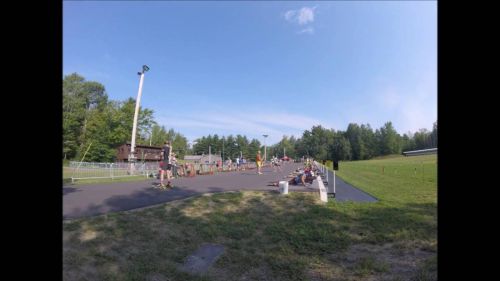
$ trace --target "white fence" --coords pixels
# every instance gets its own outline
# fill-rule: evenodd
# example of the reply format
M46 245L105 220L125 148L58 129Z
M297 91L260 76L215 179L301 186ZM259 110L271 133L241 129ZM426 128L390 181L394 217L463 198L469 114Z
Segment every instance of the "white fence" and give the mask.
M63 167L63 178L70 178L73 184L75 180L109 178L113 179L115 178L136 176L155 177L158 175L160 169L159 162L149 162L141 163L139 162L134 164L126 162L111 163L83 162L71 161L69 163L69 167ZM216 164L193 164L188 167L185 165L178 165L173 169L175 177L187 175L187 170L194 169L194 175L207 174L212 174L225 171L236 170L236 164L232 164L230 169L226 164L224 167L216 167ZM240 169L252 169L256 167L255 162L248 162L240 166Z
M158 171L159 164L155 162L143 163L137 163L133 164L124 162L120 163L107 163L85 162L70 161L69 166L64 168L62 177L71 178L72 182L81 179L115 178L135 176L141 176L148 177Z

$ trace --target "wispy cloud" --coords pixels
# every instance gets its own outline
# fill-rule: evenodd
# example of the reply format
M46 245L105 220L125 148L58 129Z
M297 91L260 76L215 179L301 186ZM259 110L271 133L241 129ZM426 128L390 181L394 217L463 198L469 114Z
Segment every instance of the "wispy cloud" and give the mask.
M262 141L262 134L269 134L268 144L272 144L280 141L283 135L300 137L304 130L310 130L313 125L321 125L325 126L325 122L307 116L287 113L267 113L263 115L253 115L243 114L237 111L229 112L226 110L223 116L218 112L208 112L199 117L192 117L193 115L187 118L175 116L165 116L167 115L158 116L158 122L163 125L169 128L174 128L180 132L195 138L210 134L227 135L231 134L235 135L238 134L245 135L250 138L256 138Z
M394 109L400 106L400 102L401 100L400 95L396 89L392 87L388 87L382 94L379 101L382 107L387 109L390 110Z
M286 128L304 130L309 129L313 126L323 124L326 122L317 119L302 115L298 114L282 113L268 113L263 116L258 116L252 119L256 122L263 124L267 124L271 126L281 126Z
M314 22L314 14L316 7L302 7L301 9L297 10L290 10L286 11L284 15L285 19L286 20L293 23L297 23L300 25L304 25L310 22Z
M306 33L307 34L314 34L314 29L313 27L309 27L304 29L303 29L298 32L298 34Z
M410 131L415 132L422 128L426 128L432 130L432 125L437 119L437 101L436 90L426 90L422 87L421 89L417 89L413 95L409 95L405 102L401 104L400 111L402 118L402 132Z
M293 22L294 16L295 16L297 12L294 10L290 10L284 13L286 14L284 16L286 20L291 22L292 20Z
M297 10L289 10L284 13L284 17L286 21L303 27L297 34L314 34L314 29L311 25L307 25L313 23L315 18L315 9L318 7L303 7Z
M422 128L432 129L432 125L437 119L437 87L435 78L429 76L422 79L418 86L413 89L408 90L400 89L392 85L387 86L381 93L383 94L377 96L379 108L388 113L396 117L393 121L394 126L399 133L405 133L409 131L415 132Z

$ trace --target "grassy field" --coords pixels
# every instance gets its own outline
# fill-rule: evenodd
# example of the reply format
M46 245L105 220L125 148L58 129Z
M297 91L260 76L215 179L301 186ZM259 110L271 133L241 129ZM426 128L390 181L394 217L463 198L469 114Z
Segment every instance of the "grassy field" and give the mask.
M200 196L141 210L117 213L63 223L63 280L394 280L437 280L437 211L436 156L429 156L401 157L367 161L341 162L338 174L348 182L376 196L380 201L376 203L340 203L332 201L327 204L320 203L318 193L292 193L286 197L270 192L234 192ZM216 243L224 246L226 250L205 276L191 275L178 270L185 259L204 243ZM424 176L414 175L414 170L423 164Z

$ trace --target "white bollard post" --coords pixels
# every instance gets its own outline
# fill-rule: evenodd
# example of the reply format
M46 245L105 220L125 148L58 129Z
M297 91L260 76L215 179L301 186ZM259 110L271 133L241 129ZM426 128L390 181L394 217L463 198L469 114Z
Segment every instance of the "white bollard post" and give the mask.
M329 182L328 177L329 172L327 168L326 170L326 181Z
M333 170L333 185L334 197L336 193L336 185L335 178L336 180L335 174L335 170Z
M279 184L279 188L280 194L286 194L284 195L288 194L288 181L280 181Z

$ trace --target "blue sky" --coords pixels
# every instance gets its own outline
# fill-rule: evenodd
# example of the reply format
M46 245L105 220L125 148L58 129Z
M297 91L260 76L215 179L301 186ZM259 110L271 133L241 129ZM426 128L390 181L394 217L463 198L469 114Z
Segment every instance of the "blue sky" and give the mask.
M241 134L264 141L262 134L268 134L267 144L277 143L283 135L300 137L303 131L317 125L344 131L350 122L369 124L374 130L390 120L400 134L425 128L430 130L437 119L437 1L361 1L303 2L225 1L215 2L199 1L174 2L64 1L63 6L63 75L78 72L88 80L102 82L111 100L122 100L137 96L139 77L137 73L145 63L151 68L145 76L141 105L154 110L155 120L168 129L173 128L191 140L208 134L229 135Z

